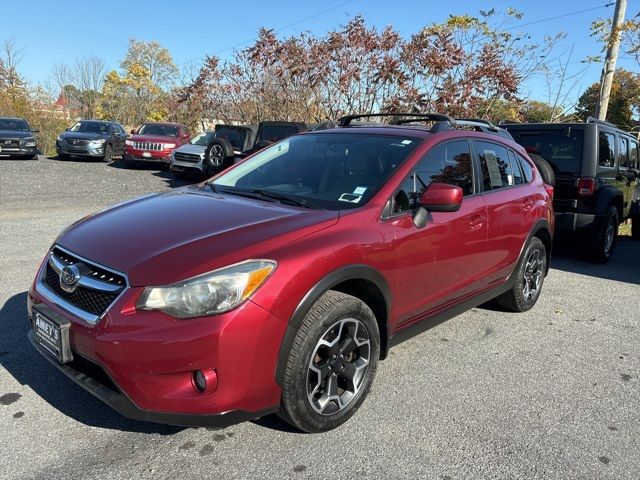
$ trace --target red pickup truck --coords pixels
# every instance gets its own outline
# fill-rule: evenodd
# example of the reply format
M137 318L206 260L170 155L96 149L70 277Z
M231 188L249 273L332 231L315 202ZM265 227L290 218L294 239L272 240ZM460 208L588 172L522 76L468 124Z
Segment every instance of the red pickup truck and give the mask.
M131 130L131 135L126 141L123 159L128 162L140 161L151 162L160 162L169 165L171 152L176 148L190 141L191 135L187 126L175 123L167 123L151 122L144 124L136 130Z

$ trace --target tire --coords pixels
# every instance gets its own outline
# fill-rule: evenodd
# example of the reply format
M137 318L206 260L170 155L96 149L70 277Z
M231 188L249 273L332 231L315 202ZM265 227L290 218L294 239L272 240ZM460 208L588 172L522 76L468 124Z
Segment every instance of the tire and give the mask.
M209 143L205 151L204 166L204 170L205 176L210 177L224 170L233 164L234 156L233 146L227 139L218 139L214 138Z
M378 327L375 316L366 304L353 296L334 291L328 291L318 300L307 314L295 337L287 360L282 387L282 398L279 416L298 429L310 433L327 431L335 428L347 421L357 410L364 400L374 379L380 352L380 341Z
M113 148L111 144L107 144L105 147L105 153L103 157L102 156L102 161L106 163L111 163L113 160Z
M640 240L640 216L633 216L631 220L631 236L633 240Z
M547 184L555 187L556 180L554 171L550 164L542 156L535 154L529 154L529 156L533 162L536 166L544 182Z
M527 311L533 307L539 297L544 281L547 269L547 260L546 249L542 241L538 237L533 237L529 242L513 274L515 278L512 288L508 291L496 298L497 303L504 308L513 312L523 312Z
M598 263L605 263L609 261L615 249L618 231L618 213L616 207L610 206L607 212L606 220L600 228L596 231L586 233L582 236L581 241L583 249L583 253L587 260Z

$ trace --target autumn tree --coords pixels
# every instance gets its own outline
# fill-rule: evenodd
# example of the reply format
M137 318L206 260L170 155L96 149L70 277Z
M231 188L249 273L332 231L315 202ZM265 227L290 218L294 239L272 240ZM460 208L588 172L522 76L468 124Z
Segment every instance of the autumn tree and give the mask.
M96 117L98 108L101 98L101 93L105 78L105 62L100 58L93 56L88 57L77 58L73 64L69 65L63 62L55 64L53 68L52 77L54 83L70 102L76 105L82 118L92 118Z
M624 129L634 129L634 116L637 116L640 111L640 75L621 69L620 69L615 72L611 91L607 116L607 121L611 122ZM595 115L595 109L599 98L600 86L598 81L586 89L579 99L576 111L576 116L584 121L587 117Z

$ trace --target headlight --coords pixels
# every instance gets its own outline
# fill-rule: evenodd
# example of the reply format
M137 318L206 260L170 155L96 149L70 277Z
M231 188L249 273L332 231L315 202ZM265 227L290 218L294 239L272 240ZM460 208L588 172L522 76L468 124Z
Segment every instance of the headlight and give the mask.
M145 288L136 303L136 308L143 310L159 310L179 318L191 318L217 314L229 311L237 307L252 295L265 281L276 268L276 262L269 260L249 260L168 286L150 287Z
M134 141L130 140L126 140L125 143L128 146L134 146Z
M103 145L105 143L105 139L96 139L98 140L93 140L89 143L92 145Z
M63 135L61 134L57 137L57 141L60 142L64 141L63 140Z
M174 143L164 143L163 145L163 149L172 149L176 147L176 144Z
M36 142L34 138L28 138L24 139L24 145L27 147L34 147L36 146Z

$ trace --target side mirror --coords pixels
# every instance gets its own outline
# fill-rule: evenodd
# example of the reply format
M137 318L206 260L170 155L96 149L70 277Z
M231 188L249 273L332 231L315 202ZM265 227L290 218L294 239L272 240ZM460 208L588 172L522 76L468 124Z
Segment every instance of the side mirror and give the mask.
M183 139L187 139L187 140L191 138L189 134L190 133L183 133L182 136Z
M65 127L65 131L70 131L70 129L68 126L66 129Z
M137 134L136 133L136 129L131 129L130 133L133 135Z
M432 183L424 191L419 200L419 207L414 215L413 219L414 225L418 228L422 228L426 225L430 212L454 212L460 209L463 197L463 190L459 187L453 185L440 183Z
M39 133L40 131L39 129L35 129L30 131L32 131L32 133Z

